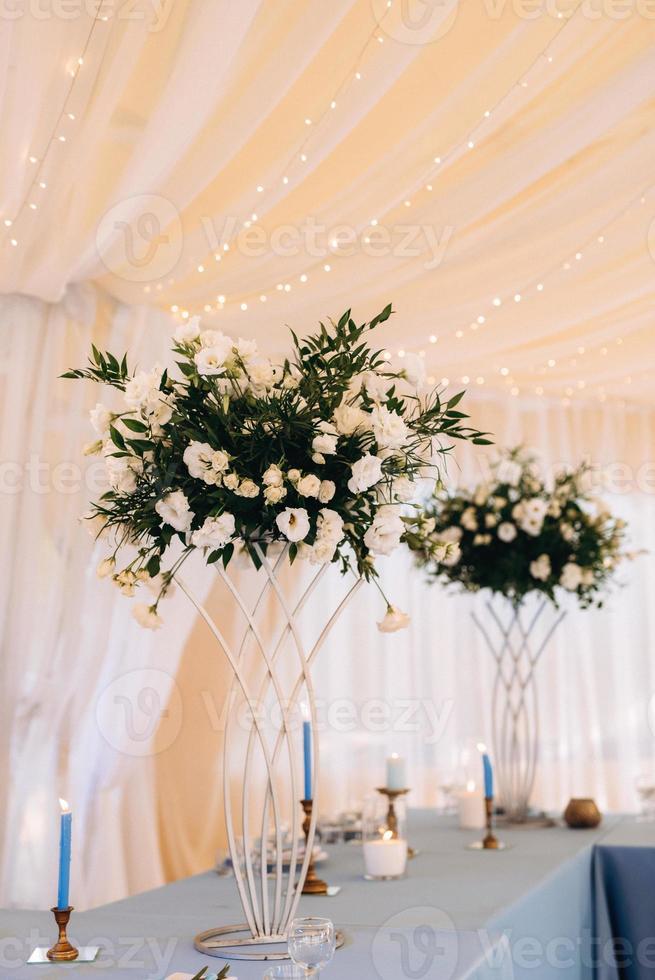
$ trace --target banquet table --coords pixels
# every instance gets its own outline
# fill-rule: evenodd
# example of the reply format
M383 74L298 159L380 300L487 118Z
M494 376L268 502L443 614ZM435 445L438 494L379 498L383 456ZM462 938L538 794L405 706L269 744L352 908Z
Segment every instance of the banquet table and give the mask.
M299 914L328 915L345 934L345 944L321 976L342 980L425 978L440 980L551 978L562 980L617 977L609 952L615 933L614 894L633 873L631 855L642 870L640 900L652 894L655 872L655 824L624 817L606 817L599 829L574 831L564 827L520 829L503 828L499 833L509 848L498 852L477 852L465 847L480 834L458 830L455 820L424 809L410 811L410 842L418 852L402 880L374 883L363 879L361 848L350 843L329 846L327 861L319 866L321 875L342 889L336 897L303 897ZM211 871L104 906L73 914L70 936L77 945L98 945L102 948L94 964L25 965L30 952L35 945L48 945L53 937L52 913L10 910L0 912L0 977L18 980L70 976L161 980L177 970L192 975L204 965L217 970L224 961L201 956L193 947L193 935L210 927L243 921L233 878ZM231 974L241 980L261 979L266 964L233 961ZM605 865L621 851L620 870ZM604 892L607 878L614 882L609 895Z

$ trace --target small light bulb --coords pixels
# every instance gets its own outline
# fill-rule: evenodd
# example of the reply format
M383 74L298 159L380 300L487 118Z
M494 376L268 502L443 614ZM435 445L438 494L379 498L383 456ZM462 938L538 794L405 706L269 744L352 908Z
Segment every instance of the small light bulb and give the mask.
M303 283L306 283L308 278L306 274L302 274L300 277L300 281Z
M243 302L240 304L240 308L243 312L244 311L248 309L248 307L247 303Z
M324 267L323 266L325 272L329 272L331 271L331 267L329 264L325 264Z

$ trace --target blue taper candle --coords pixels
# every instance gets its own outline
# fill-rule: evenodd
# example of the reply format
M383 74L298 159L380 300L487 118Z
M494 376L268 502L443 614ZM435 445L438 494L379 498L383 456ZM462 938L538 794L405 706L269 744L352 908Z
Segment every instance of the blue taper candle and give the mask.
M311 735L311 725L310 721L303 721L303 739L304 761L304 798L307 800L312 799L312 763L311 746L312 742Z
M494 794L493 789L493 770L489 756L486 751L482 753L482 757L484 776L484 795L488 798L492 798Z
M60 821L59 873L57 908L66 909L69 905L69 895L70 873L72 828L72 815L65 800L59 800L62 810Z

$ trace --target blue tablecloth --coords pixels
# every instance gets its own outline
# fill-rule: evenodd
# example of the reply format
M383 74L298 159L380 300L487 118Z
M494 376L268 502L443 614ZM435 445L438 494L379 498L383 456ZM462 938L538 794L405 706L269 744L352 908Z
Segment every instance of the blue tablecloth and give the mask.
M644 980L655 977L655 847L601 845L593 849L593 881L594 911L593 932L596 942L594 951L595 969L594 980Z
M468 851L465 844L478 835L458 830L453 820L425 811L410 812L411 842L421 853L410 863L407 878L393 882L368 882L363 879L361 848L344 844L330 849L328 862L319 869L329 882L342 887L337 898L307 897L301 902L300 914L328 915L346 933L347 943L322 975L327 980L572 980L591 980L593 963L586 945L597 927L608 937L617 918L595 918L592 884L596 860L594 844L604 853L612 845L635 852L655 840L655 826L610 817L595 831L571 831L564 827L539 830L502 830L502 836L511 847L502 853ZM49 944L54 935L50 912L0 911L0 980L30 980L63 976L66 970L74 979L108 977L124 980L160 980L176 970L193 973L206 964L221 966L193 950L193 935L212 926L242 921L233 879L209 872L103 907L74 914L71 934L78 944L96 941L103 948L98 962L55 967L23 965L33 945ZM241 980L261 980L264 966L234 962L233 974ZM643 896L650 876L647 871L639 887ZM603 980L621 975L603 974Z

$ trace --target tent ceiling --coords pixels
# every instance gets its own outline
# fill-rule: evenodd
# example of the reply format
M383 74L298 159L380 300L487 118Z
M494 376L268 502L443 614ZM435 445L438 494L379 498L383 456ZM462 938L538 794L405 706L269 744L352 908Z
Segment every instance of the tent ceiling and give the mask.
M379 0L179 1L140 8L106 0L95 19L81 1L75 17L35 17L30 4L4 26L0 44L0 107L4 133L0 173L1 290L59 301L70 283L92 280L123 302L198 313L228 331L255 336L270 350L284 346L284 324L303 330L351 305L362 319L392 300L398 312L381 339L392 350L423 351L433 376L523 395L654 401L653 275L655 256L655 15L644 1L564 0L546 3L536 16L527 0L465 0L433 4Z

